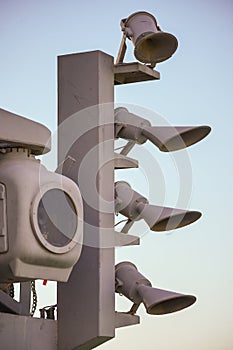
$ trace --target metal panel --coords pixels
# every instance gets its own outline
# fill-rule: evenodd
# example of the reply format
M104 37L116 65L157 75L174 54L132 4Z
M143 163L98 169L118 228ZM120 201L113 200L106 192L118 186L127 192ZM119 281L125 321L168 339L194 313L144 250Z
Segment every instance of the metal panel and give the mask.
M105 243L102 239L105 233L113 235L114 213L114 161L113 145L114 139L114 127L113 92L114 86L113 61L112 57L100 51L82 53L58 57L58 122L59 126L58 133L59 164L63 163L62 173L77 182L84 197L84 243L81 256L72 273L67 284L58 283L58 347L63 350L78 349L90 349L114 337L115 328L114 295L115 288L114 253L114 247L104 247ZM75 160L71 168L65 160L69 157Z
M18 316L4 313L0 313L0 345L1 349L8 350L39 350L43 349L52 350L57 350L57 321L33 318L25 316Z

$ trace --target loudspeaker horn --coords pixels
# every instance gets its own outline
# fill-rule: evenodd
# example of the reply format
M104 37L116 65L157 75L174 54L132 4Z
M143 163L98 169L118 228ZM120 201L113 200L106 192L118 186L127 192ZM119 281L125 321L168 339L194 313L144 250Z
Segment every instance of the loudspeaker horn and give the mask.
M163 32L160 29L154 16L147 12L142 11L134 13L124 20L124 27L127 37L132 40L135 47L134 52L135 57L141 62L155 64L166 60L171 57L176 50L178 46L178 42L175 36L169 33Z
M175 127L165 126L155 127L149 126L142 129L142 134L155 145L161 150L159 151L167 152L174 151L188 147L200 141L204 138L210 133L211 129L209 126L189 126Z
M179 311L192 305L196 301L196 297L191 295L185 295L171 291L168 291L151 287L152 286L139 285L137 290L142 299L144 305L148 314L159 315L171 313Z
M148 225L152 231L166 231L175 229L183 227L188 225L194 222L200 218L202 214L197 211L190 211L176 208L164 207L149 204L140 202L137 206L137 210L140 216L140 218L144 220Z
M129 140L139 144L143 144L148 140L150 141L162 151L165 152L175 151L184 148L188 147L200 141L204 138L210 133L211 129L209 126L152 126L149 120L143 118L139 116L129 112L126 108L122 107L117 107L114 112L115 118L115 137Z
M200 218L202 214L198 211L189 211L189 210L151 205L146 198L139 193L133 190L129 183L123 181L119 181L115 183L115 210L125 216L132 221L140 220L143 219L148 225L152 231L166 231L182 227L190 224L194 222Z
M147 313L154 315L159 315L166 314L178 311L190 306L196 301L196 297L191 295L186 295L171 291L154 288L149 280L145 276L140 273L135 265L130 262L127 261L119 263L115 266L115 277L116 281L115 292L122 294L134 303L132 309L131 307L130 313L134 314L141 303L143 303L146 309Z

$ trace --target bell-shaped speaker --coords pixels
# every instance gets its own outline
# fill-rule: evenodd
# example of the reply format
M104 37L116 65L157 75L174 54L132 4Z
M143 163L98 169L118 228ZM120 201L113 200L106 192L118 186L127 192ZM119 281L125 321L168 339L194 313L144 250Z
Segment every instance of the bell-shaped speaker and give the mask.
M166 231L176 229L191 224L197 220L201 217L201 213L197 211L191 211L174 208L164 207L152 205L145 203L140 202L137 206L137 210L139 214L141 219L144 219L152 231Z
M167 152L174 151L188 147L200 141L204 138L210 133L211 129L209 126L189 126L175 127L165 126L155 127L150 126L142 128L142 134L160 149L160 151Z
M135 44L134 54L138 61L145 63L157 63L162 62L166 60L171 57L176 50L178 45L177 40L173 34L162 32L158 32L156 33L148 33L143 35L139 37Z
M131 15L126 19L124 23L125 29L127 35L133 42L135 47L134 54L137 59L141 62L155 64L166 60L171 57L176 50L178 45L178 42L175 36L169 33L162 32L157 24L156 20L152 14L143 11L142 12L138 12Z
M155 288L147 285L142 284L138 286L137 291L139 294L145 307L148 314L159 315L171 313L179 311L192 305L196 301L196 297L191 295L185 295L178 293Z

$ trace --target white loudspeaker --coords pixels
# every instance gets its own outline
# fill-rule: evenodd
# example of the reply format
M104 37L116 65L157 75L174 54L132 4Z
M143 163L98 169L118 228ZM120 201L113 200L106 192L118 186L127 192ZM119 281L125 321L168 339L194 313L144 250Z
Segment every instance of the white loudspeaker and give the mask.
M192 305L196 301L196 297L191 295L185 295L171 291L161 290L163 289L152 288L151 286L139 285L137 289L138 293L141 297L144 305L148 314L159 315L171 313L179 311Z
M126 34L129 39L131 39L135 47L134 52L135 57L141 62L155 64L166 60L171 57L176 50L178 45L178 42L175 36L169 33L162 32L158 25L154 16L147 12L141 11L131 14L127 19L123 20L124 28Z
M182 227L190 224L196 221L201 217L201 213L197 211L190 211L181 209L157 206L155 205L150 205L147 199L143 196L137 192L133 190L129 183L123 181L119 181L115 183L115 210L128 218L129 220L134 221L142 219L146 222L152 231L166 231Z
M201 217L201 213L197 211L191 211L174 208L164 207L147 204L143 203L139 203L137 206L137 210L140 214L140 218L144 220L148 225L152 231L166 231L176 229L185 226L189 225L197 220Z
M166 126L154 127L145 127L142 131L142 135L144 136L160 149L160 151L167 152L179 150L190 146L200 141L204 138L210 133L211 129L209 126L184 126L180 127Z
M145 143L148 139L151 142L161 150L159 151L167 152L174 151L188 147L200 141L204 138L210 133L211 129L209 126L162 126L152 126L149 121L134 114L129 112L126 108L120 107L115 109L115 138L121 138L136 142L136 143L141 144Z
M162 290L162 289L153 288L150 281L138 271L136 266L130 262L121 262L115 266L115 270L116 284L115 291L122 294L129 299L134 303L136 307L131 309L133 314L136 310L140 303L143 303L146 309L147 313L155 315L159 315L166 314L178 311L188 307L192 305L196 301L196 297L191 295L186 295L171 291Z

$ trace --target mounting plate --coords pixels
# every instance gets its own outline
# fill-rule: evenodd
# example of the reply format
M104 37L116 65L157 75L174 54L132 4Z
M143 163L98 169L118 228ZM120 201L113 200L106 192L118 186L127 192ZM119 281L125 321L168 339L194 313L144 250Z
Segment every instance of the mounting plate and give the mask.
M146 81L153 80L159 80L160 78L160 73L157 71L144 64L138 63L140 62L133 62L131 63L119 63L114 65L114 85L126 84L131 83Z

